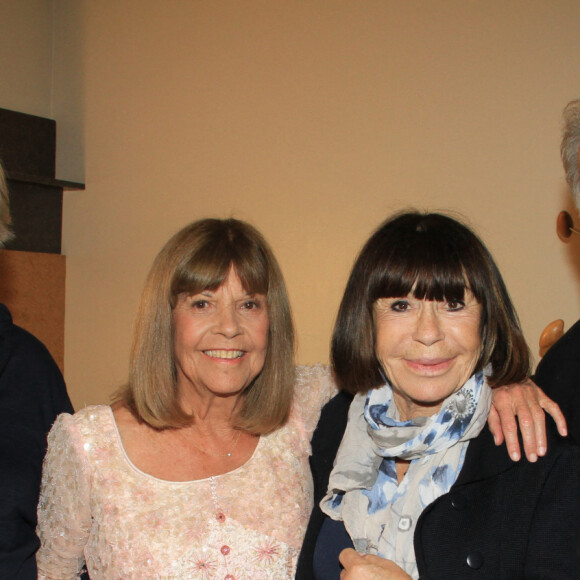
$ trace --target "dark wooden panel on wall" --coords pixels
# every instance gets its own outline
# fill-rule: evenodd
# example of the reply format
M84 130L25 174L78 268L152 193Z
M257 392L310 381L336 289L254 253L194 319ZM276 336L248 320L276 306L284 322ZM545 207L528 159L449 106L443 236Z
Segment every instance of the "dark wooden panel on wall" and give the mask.
M34 252L42 252L60 254L61 250L63 190L58 187L41 186L36 184L25 183L9 180L8 184L11 198L10 209L15 237L6 244L6 248Z
M39 338L48 348L62 370L64 363L65 263L65 257L61 255L63 191L69 189L84 189L84 184L55 179L56 124L53 120L4 109L0 109L0 158L5 170L10 197L12 219L15 236L0 252L0 299L10 310L15 322Z
M55 179L56 124L53 120L0 108L0 158L5 169L10 192L12 217L15 234L15 238L6 245L6 249L59 254L61 250L63 189L85 189L83 184Z
M0 156L6 169L19 173L54 178L55 174L56 134L56 124L54 120L0 108Z
M44 343L61 369L64 370L64 337L66 256L55 254L0 250L0 301L8 307L16 324L28 330Z

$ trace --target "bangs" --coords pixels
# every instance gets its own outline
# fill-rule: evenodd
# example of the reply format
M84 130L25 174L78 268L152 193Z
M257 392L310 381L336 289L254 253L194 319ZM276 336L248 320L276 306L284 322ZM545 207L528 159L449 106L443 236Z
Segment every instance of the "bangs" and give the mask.
M267 295L269 286L268 265L266 257L261 250L247 239L232 236L232 238L213 240L201 248L180 267L176 269L171 288L172 303L180 293L195 294L208 290L214 291L224 283L232 267L239 278L245 291L251 294L263 294Z
M372 302L380 298L402 297L411 294L416 298L436 301L463 300L466 289L470 289L479 301L478 280L470 280L472 269L469 247L460 247L448 236L432 235L431 231L418 228L408 238L378 259L381 267L376 269L370 280L369 296Z

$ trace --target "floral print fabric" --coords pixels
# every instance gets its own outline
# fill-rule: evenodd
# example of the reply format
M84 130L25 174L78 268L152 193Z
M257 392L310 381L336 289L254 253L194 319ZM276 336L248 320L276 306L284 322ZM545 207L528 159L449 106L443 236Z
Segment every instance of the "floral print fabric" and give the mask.
M445 399L438 413L430 417L420 417L407 421L400 421L389 383L382 387L356 396L349 410L349 422L330 476L328 493L321 503L321 510L335 520L342 520L357 550L393 560L414 578L418 578L413 539L416 523L424 508L449 490L458 477L469 441L479 435L487 420L491 402L491 391L482 373L477 373L468 380L462 388ZM412 461L404 478L398 483L395 462L396 457Z
M44 467L38 530L42 545L37 557L40 578L54 579L78 578L85 560L91 579L160 579L281 580L294 578L295 565L312 505L312 487L308 462L311 437L323 405L336 391L327 367L299 367L293 410L288 423L276 432L262 437L250 461L231 472L202 480L178 482L160 480L137 469L125 455L111 408L107 406L89 407L73 415L61 414L49 436L49 448Z

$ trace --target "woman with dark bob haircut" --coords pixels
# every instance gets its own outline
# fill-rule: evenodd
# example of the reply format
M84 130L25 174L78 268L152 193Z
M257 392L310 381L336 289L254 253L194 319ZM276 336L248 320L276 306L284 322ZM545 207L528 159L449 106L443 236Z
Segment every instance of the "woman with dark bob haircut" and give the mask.
M308 462L310 439L322 407L337 390L327 368L321 366L294 368L293 324L284 281L275 257L261 234L249 224L233 219L206 219L191 223L172 237L156 258L146 282L138 312L127 383L112 406L96 406L59 418L51 432L39 510L39 534L43 543L38 556L39 575L46 578L75 578L84 562L92 580L113 578L262 579L288 580L294 577L295 565L312 505L312 486Z
M536 462L511 462L505 448L496 446L486 424L490 410L492 387L523 379L529 374L530 358L517 316L501 276L488 250L471 230L448 215L405 212L385 221L368 240L355 262L340 306L332 341L332 360L337 380L344 391L325 407L313 439L312 467L317 505L310 518L296 579L355 580L482 578L578 578L580 557L577 545L580 534L580 449L559 438L552 426L548 430L549 452Z
M487 381L491 387L524 381L530 372L530 355L514 308L500 273L490 253L477 236L465 226L447 215L412 213L407 212L390 220L376 231L363 248L354 266L341 303L333 335L331 355L333 367L342 388L354 394L384 385L384 373L375 352L375 326L373 322L373 307L377 299L404 296L412 293L415 298L433 301L464 300L465 289L469 289L482 307L480 338L483 349L474 372L480 371L491 362L492 369Z

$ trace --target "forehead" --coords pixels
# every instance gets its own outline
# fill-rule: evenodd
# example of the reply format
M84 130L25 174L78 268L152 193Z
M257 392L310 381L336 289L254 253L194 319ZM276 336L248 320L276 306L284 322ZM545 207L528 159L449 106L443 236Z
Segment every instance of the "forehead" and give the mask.
M215 292L224 291L231 292L237 294L242 294L246 296L254 293L246 288L246 287L238 275L233 266L232 266L228 272L224 280L217 286L208 287L202 290L202 292L217 293Z
M267 293L268 287L268 273L262 269L253 269L245 264L237 265L234 261L217 263L213 262L202 264L193 262L189 264L183 270L176 272L176 276L172 284L171 292L173 296L183 293L194 294L206 291L214 291L227 284L231 278L248 293Z

